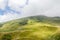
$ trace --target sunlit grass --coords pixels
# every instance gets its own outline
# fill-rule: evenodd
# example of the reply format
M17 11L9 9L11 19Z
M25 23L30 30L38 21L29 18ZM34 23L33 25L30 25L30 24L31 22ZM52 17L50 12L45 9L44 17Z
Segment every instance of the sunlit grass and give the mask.
M52 39L56 40L60 40L60 35L59 31L60 33L60 27L58 25L54 25L50 23L40 22L39 20L39 22L36 20L30 19L28 20L23 20L19 21L21 20L16 21L12 21L4 24L4 26L3 24L1 28L0 26L0 40L54 40ZM55 38L58 37L59 37L59 38ZM41 21L42 21L42 20L41 19ZM58 36L58 35L59 35L59 36Z

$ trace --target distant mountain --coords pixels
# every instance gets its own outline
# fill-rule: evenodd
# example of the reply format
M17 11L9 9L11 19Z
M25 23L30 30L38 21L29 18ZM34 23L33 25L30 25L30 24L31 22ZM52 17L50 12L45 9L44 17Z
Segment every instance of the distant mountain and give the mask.
M47 24L59 25L60 23L60 17L49 17L41 15L36 15L38 16L34 16L26 17L14 20L8 21L9 22L0 23L0 26L5 26L3 25L10 24L8 25L12 26L12 24L17 25L26 25L29 20L32 20L36 22L49 23Z
M36 15L38 16L33 16L21 18L19 19L14 20L17 21L26 21L27 22L29 20L34 20L38 22L42 22L49 23L60 24L60 17L49 17L41 15ZM14 21L13 19L12 21Z

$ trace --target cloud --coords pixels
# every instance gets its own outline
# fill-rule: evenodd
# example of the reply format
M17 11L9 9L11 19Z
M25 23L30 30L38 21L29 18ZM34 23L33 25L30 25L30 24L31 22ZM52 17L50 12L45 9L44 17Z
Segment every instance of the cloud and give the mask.
M1 2L0 5L1 7L0 7L1 10L0 10L0 22L10 21L9 20L17 19L17 18L21 18L22 9L19 7L24 6L26 2L26 0L24 1L24 0L18 0L18 1L17 0L9 0L9 3L6 3L7 2L7 0L0 1ZM7 8L7 9L4 7L9 6L10 8ZM4 10L4 15L1 15ZM14 10L14 12L12 12ZM17 10L18 12L16 12ZM8 4L8 5L5 4ZM4 6L5 5L5 6ZM4 8L4 9L3 9ZM18 12L19 12L19 13Z
M28 15L25 16L30 15L40 15L53 16L60 16L60 10L59 12L60 8L60 0L30 0L30 4L28 5L29 6L24 9L24 13Z
M4 15L2 15L4 16L0 15L0 22L4 22L15 19L20 18L21 18L21 14L19 15L20 14L8 13Z
M6 5L4 3L6 2L4 0L0 0L0 9L4 9Z

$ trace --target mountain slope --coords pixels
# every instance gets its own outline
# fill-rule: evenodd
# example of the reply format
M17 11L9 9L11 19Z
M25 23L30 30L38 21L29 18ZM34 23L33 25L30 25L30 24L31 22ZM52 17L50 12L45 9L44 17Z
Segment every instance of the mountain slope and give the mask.
M60 40L60 24L59 26L60 22L60 17L53 17L39 16L30 16L32 17L27 17L19 19L14 20L7 22L0 26L3 26L1 27L0 28L0 40Z

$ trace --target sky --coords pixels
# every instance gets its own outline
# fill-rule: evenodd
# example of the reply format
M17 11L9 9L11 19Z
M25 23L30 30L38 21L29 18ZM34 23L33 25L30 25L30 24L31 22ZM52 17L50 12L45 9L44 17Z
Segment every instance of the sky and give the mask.
M60 0L0 0L0 22L3 22L11 20L16 19L23 17L37 15L44 15L53 17L54 16L60 16ZM7 1L8 1L8 2L7 3Z

